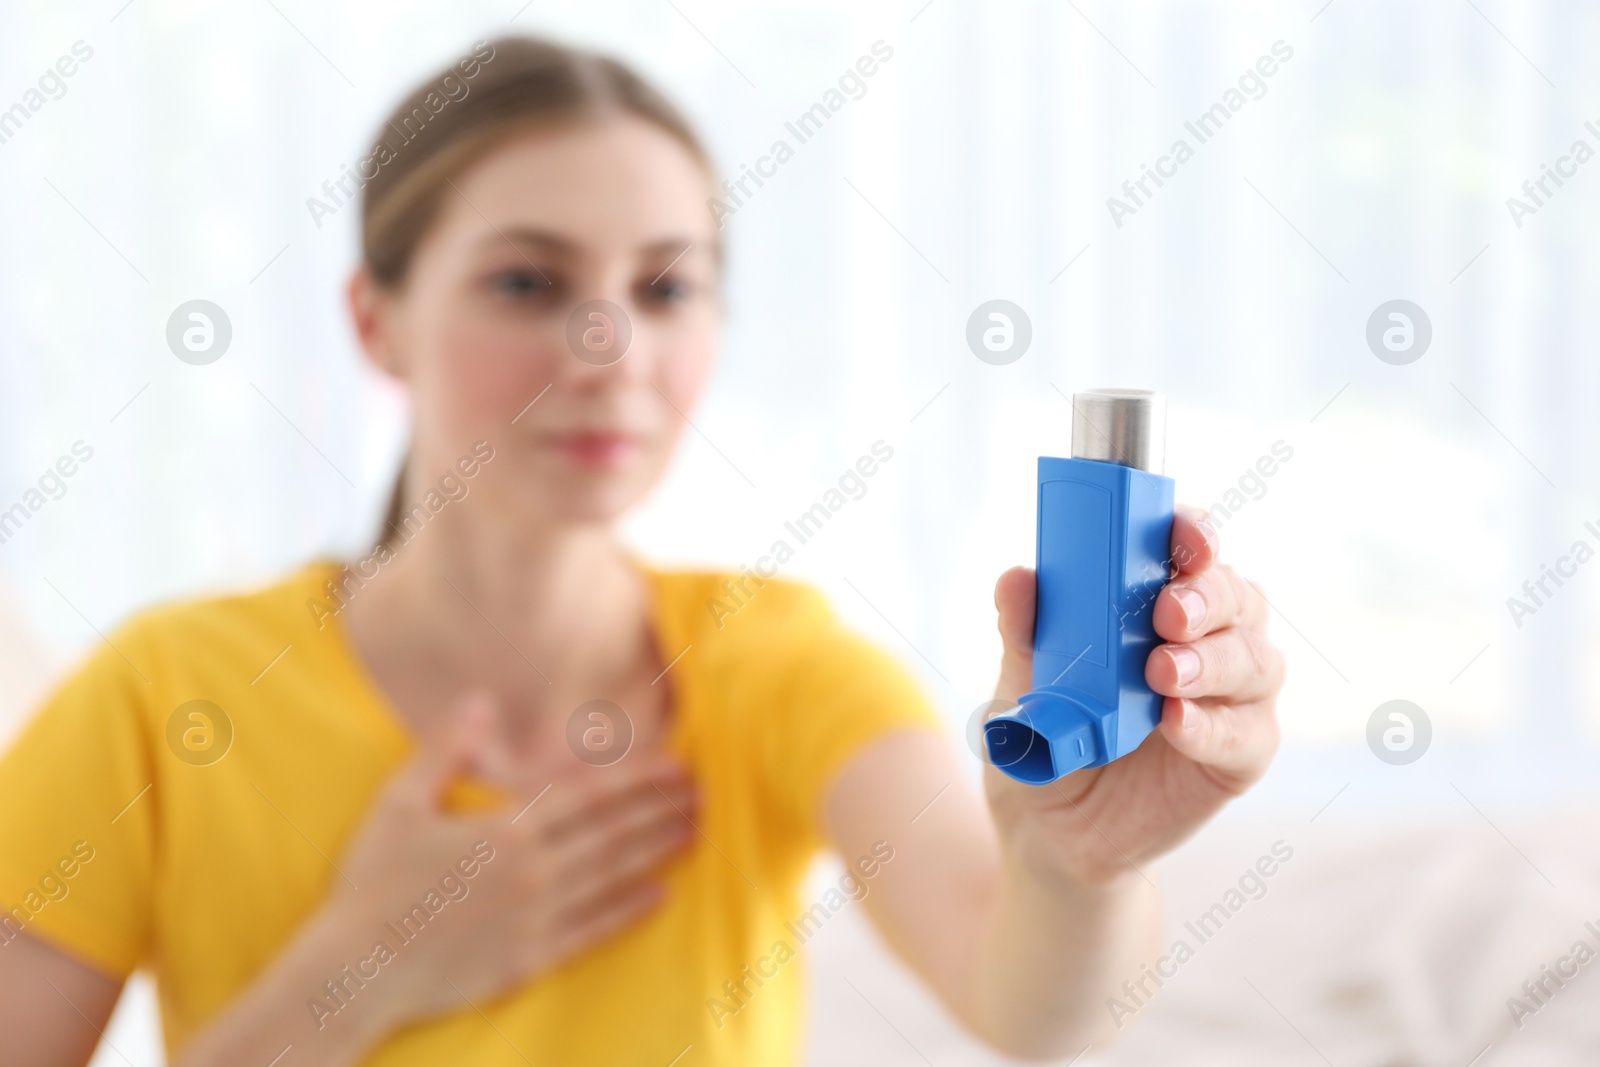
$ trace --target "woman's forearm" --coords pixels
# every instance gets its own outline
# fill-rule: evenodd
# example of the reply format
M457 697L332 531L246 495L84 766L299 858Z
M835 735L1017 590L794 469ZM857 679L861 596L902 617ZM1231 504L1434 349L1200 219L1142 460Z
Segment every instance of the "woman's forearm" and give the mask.
M1085 852L1059 830L1087 823L1081 811L1034 817L1018 809L1022 803L1068 803L1059 791L1004 786L997 810L986 811L961 779L962 771L943 739L927 731L891 734L866 748L836 776L824 814L836 849L845 857L867 856L880 838L894 843L893 862L883 867L864 900L878 929L949 1010L978 1038L1008 1054L1033 1058L1072 1056L1090 1042L1102 1048L1118 1030L1106 1000L1143 975L1141 965L1159 959L1162 925L1159 891L1113 853L1112 864L1071 862ZM1019 823L1028 831L1010 842L996 829ZM918 811L907 798L934 798ZM1097 871L1094 877L1078 877L1072 871Z
M354 1063L398 1023L382 988L364 989L344 973L348 965L366 955L372 938L356 931L360 924L346 921L327 909L308 921L274 963L177 1056L172 1067L235 1067L240 1064L275 1065L280 1057L298 1067L342 1067Z
M1107 1045L1119 1027L1106 1006L1126 980L1139 978L1141 965L1159 956L1162 921L1159 890L1132 868L1106 882L1091 884L1041 878L1010 859L1002 861L1002 876L978 951L972 982L972 1022L990 1043L1015 1056L1048 1058L1077 1054L1087 1044Z

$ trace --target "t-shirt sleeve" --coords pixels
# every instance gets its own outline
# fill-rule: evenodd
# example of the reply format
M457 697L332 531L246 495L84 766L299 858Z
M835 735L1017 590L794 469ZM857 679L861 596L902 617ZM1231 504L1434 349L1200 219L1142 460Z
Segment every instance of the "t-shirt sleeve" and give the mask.
M87 657L51 694L0 759L0 923L0 950L23 930L113 977L125 977L139 964L149 927L158 787L154 779L151 740L143 713L149 684L122 653L139 656L121 630Z
M811 639L801 645L783 682L783 691L776 705L781 709L779 729L773 732L769 752L769 779L775 786L779 806L794 823L820 839L823 835L819 821L827 790L852 757L882 736L903 729L940 730L939 715L919 684L899 659L826 615Z

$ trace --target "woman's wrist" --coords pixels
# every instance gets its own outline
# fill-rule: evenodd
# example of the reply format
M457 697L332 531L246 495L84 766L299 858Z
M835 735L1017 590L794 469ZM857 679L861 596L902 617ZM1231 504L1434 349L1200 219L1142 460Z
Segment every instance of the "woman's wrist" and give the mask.
M1001 872L1005 878L1050 892L1085 900L1120 897L1142 885L1148 888L1151 881L1135 864L1120 853L1114 854L1100 847L1100 839L1086 841L1082 847L1031 832L1031 827L1011 825L997 819L996 826L1000 844Z
M361 963L370 957L374 944L385 936L381 926L347 898L341 897L331 901L308 921L290 954L293 958L283 988L297 990L298 1004L315 1038L334 1037L334 1044L365 1050L409 1018L405 997L408 986L386 967L380 973L390 981L379 981L376 974L363 977Z
M292 1047L296 1063L308 1067L344 1067L355 1062L404 1020L404 1006L397 1001L401 989L363 988L345 976L344 969L364 955L363 917L343 902L332 902L313 915L298 931L271 965L174 1061L174 1067L218 1067L257 1060L268 1062Z
M1109 1036L1108 1022L1101 1008L1105 996L1156 950L1161 938L1160 891L1133 867L1091 879L1077 878L1062 867L1040 869L1008 854L1002 860L1000 884L971 989L978 1031L999 1049L1026 1058L1069 1054L1088 1042L1099 1044Z
M1038 862L1002 848L1002 897L1040 907L1049 907L1078 921L1093 922L1098 916L1152 906L1151 902L1159 902L1159 891L1152 880L1129 862L1117 868L1084 874L1065 862Z

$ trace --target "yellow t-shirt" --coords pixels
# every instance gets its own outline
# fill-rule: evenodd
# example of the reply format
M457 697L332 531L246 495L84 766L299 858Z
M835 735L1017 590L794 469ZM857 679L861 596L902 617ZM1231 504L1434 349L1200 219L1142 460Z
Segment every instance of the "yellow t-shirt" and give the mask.
M269 963L330 890L339 856L381 788L411 752L412 736L356 656L337 617L314 608L339 565L321 560L264 590L149 609L116 630L50 698L0 762L0 908L0 942L24 929L115 977L145 966L156 978L168 1051L180 1049ZM801 1020L799 949L821 915L797 900L799 881L822 840L817 810L830 778L863 744L897 727L932 727L936 719L924 695L898 662L841 626L814 589L780 579L730 598L722 574L642 569L649 580L654 635L671 683L668 748L685 760L701 790L700 838L665 870L666 902L624 933L497 999L404 1029L370 1052L368 1066L541 1064L764 1065L793 1062Z

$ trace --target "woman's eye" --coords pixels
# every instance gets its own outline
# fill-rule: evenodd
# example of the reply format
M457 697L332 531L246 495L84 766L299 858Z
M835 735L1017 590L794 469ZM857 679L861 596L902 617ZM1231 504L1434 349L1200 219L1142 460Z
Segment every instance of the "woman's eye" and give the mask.
M647 301L658 304L670 304L682 302L692 294L694 288L686 282L677 279L662 277L644 286L643 296Z
M513 269L496 273L491 280L492 288L496 293L518 299L523 299L539 296L552 291L554 284L547 275L528 269Z

